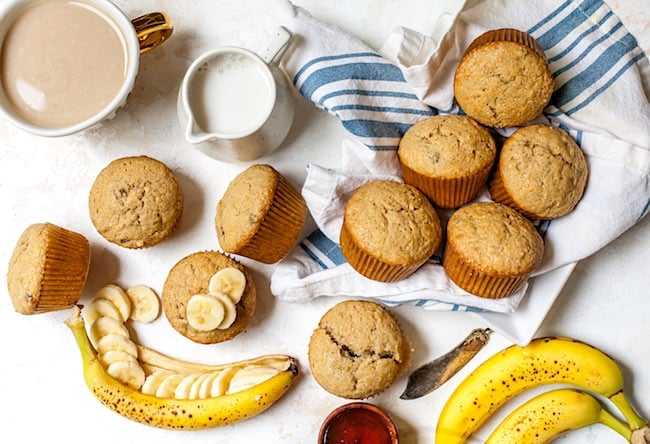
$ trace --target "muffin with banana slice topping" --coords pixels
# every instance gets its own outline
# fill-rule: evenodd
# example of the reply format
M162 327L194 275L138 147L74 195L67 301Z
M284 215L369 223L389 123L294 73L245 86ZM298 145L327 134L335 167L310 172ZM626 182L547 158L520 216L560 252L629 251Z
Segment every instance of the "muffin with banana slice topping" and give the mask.
M164 313L173 328L189 339L197 343L210 344L229 340L243 331L251 320L256 304L256 289L249 271L239 262L218 251L204 251L191 254L183 258L172 267L163 286L161 298Z

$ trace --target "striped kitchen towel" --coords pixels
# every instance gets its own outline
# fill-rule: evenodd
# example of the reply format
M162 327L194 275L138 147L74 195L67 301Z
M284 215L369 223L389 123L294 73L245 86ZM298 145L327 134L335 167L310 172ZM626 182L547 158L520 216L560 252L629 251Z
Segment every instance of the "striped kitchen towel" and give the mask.
M537 275L591 255L625 231L647 213L650 196L650 104L650 70L647 58L613 12L600 0L570 1L526 1L487 0L468 1L456 17L441 17L435 30L428 35L398 27L378 52L334 26L317 20L300 8L295 8L295 17L289 26L300 39L284 64L301 94L319 107L338 117L352 138L342 143L342 165L337 171L311 164L302 191L318 229L301 242L291 255L278 264L272 276L271 291L282 300L299 301L326 295L374 297L390 304L415 304L429 309L513 312L526 292L525 286L512 297L490 301L465 293L448 280L440 264L440 252L408 279L390 284L375 282L358 275L345 261L337 244L343 209L347 196L362 183L380 178L402 179L396 153L399 138L414 123L433 114L462 112L453 100L452 77L463 51L476 36L488 29L511 26L531 33L544 48L557 84L553 98L540 120L565 128L579 143L586 155L591 176L583 199L570 215L537 226L545 238L546 254ZM489 200L489 194L485 189L478 199ZM506 137L512 128L499 131Z

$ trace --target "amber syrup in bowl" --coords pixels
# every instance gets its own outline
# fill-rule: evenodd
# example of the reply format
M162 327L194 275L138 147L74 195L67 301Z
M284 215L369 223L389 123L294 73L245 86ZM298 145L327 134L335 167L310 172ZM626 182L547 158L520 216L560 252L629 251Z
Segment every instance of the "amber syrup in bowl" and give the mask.
M398 444L399 440L397 428L392 420L385 412L375 405L364 402L353 402L339 407L330 413L323 423L320 430L318 444Z

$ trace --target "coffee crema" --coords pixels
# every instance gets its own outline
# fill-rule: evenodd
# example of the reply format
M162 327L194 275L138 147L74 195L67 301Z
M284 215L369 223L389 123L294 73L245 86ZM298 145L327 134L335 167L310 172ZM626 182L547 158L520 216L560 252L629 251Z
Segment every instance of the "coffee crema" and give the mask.
M128 58L123 35L111 18L90 3L82 0L38 0L20 11L5 36L0 57L2 84L5 94L19 116L31 123L46 128L62 128L80 123L98 114L117 96L125 81Z

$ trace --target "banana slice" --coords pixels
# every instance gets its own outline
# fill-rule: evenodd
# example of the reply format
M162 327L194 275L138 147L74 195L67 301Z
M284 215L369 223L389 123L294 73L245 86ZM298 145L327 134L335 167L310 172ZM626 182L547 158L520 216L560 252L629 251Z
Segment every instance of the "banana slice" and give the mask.
M109 334L101 337L96 346L97 353L100 355L105 355L112 350L118 350L123 351L131 355L137 359L138 355L137 345L129 338L119 334Z
M122 350L112 349L114 350L109 350L103 354L99 354L98 357L104 368L108 368L112 363L120 361L131 360L137 361L136 357L126 351Z
M195 381L202 375L200 374L189 374L184 377L176 387L174 394L174 398L179 399L190 399L190 395L192 386Z
M113 303L106 299L95 299L85 308L85 320L87 325L92 325L99 317L107 317L112 318L120 322L124 322L122 315L118 309Z
M185 377L187 375L179 374L171 374L164 379L158 387L155 393L155 396L161 398L174 398L176 388Z
M201 374L193 383L190 389L189 399L200 399L200 389L203 383L208 379L212 378L213 376L210 372L205 374Z
M220 293L226 294L235 304L239 302L243 294L246 284L246 278L244 273L239 269L232 267L228 267L220 270L212 276L209 282L209 294Z
M124 336L127 338L131 337L129 331L123 323L110 317L98 317L91 325L89 329L89 336L92 343L96 346L101 338L109 334L116 334Z
M232 378L240 369L236 367L231 367L223 370L214 378L211 384L210 389L210 396L215 397L223 395L227 393Z
M124 360L115 362L108 366L107 373L124 384L135 390L140 390L145 380L145 372L136 360Z
M199 388L198 397L200 399L206 399L210 397L212 381L218 376L219 372L209 373L208 377L203 380Z
M278 374L279 370L270 367L258 366L247 366L238 371L232 378L226 394L234 393L245 390L258 384Z
M151 395L155 395L158 388L165 379L173 373L165 370L156 371L151 374L147 376L141 388L141 392L145 394Z
M160 311L160 301L158 295L149 287L142 285L139 285L128 288L126 292L131 301L131 312L130 316L133 321L144 323L149 323L158 318Z
M224 310L224 317L220 324L216 327L219 329L227 329L235 322L237 314L237 310L235 304L229 297L222 293L214 293L209 295L217 299L221 303Z
M117 307L120 312L124 322L131 316L131 302L128 296L121 287L113 284L109 284L101 288L97 293L95 297L97 299L105 299L113 303Z
M200 331L210 331L216 329L223 322L225 315L225 310L221 301L211 295L198 294L191 297L187 303L186 314L189 325L193 328Z

